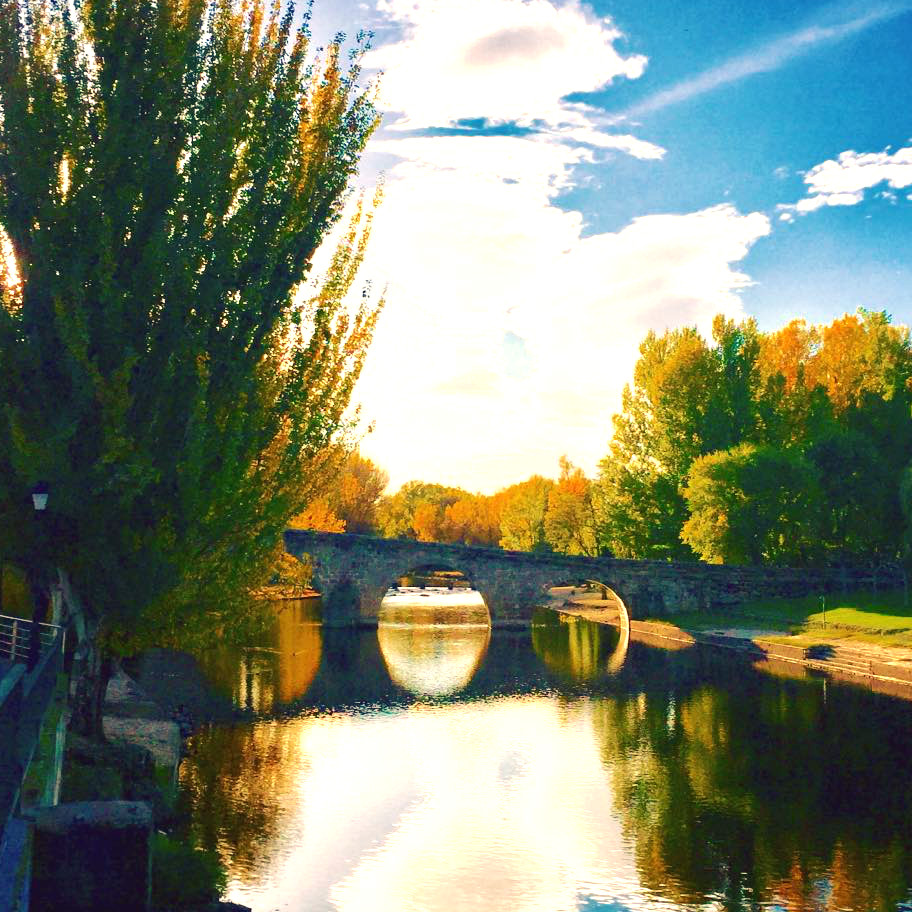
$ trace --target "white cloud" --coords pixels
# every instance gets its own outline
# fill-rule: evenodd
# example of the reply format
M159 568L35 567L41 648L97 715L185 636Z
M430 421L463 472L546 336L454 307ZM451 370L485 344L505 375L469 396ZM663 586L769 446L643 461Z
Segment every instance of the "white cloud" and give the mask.
M813 167L803 177L811 195L793 204L782 204L778 208L784 212L794 212L804 214L829 206L852 206L863 201L866 190L885 183L888 188L877 195L895 203L896 197L892 191L912 186L912 146L899 149L892 153L888 150L877 153L858 153L852 150L843 151L836 159L827 160Z
M601 148L618 150L637 158L645 160L654 160L661 159L666 151L661 147L628 134L610 134L589 125L559 127L552 135L562 140Z
M643 72L647 59L639 55L622 56L613 45L621 35L609 19L597 18L576 0L557 5L545 0L467 0L381 0L377 8L405 29L403 39L372 51L367 63L383 69L382 100L386 109L403 114L400 126L416 127L437 126L467 118L486 118L492 121L530 124L541 121L550 124L587 122L578 105L566 105L561 99L573 92L598 90L618 77L636 78Z
M850 206L855 205L863 200L863 192L840 192L813 196L799 201L794 207L796 212L805 213L815 211L826 206Z
M597 18L576 0L561 3L538 0L381 0L379 8L397 27L398 40L373 52L370 64L384 67L382 97L402 128L451 127L467 117L524 126L518 135L496 136L469 129L456 135L416 136L388 128L368 149L393 158L364 273L389 285L388 300L358 390L365 418L376 426L362 449L390 471L393 488L413 477L490 491L536 472L554 474L562 452L591 472L606 449L612 420L643 336L651 328L696 324L706 331L715 312L741 315L739 291L750 279L735 267L756 239L770 232L768 218L720 205L695 214L643 216L616 232L584 237L582 215L556 206L555 195L573 186L574 168L623 152L656 167L665 150L633 135L612 133L603 114L564 99L569 93L595 90L620 77L638 77L647 61L615 51L620 34L610 20ZM524 353L521 372L504 356L504 340L511 332Z
M552 197L585 152L543 139L460 137L406 139L381 147L407 157L390 171L386 197L377 218L366 273L390 283L389 301L357 392L376 428L363 450L389 469L394 487L413 476L490 490L538 472L553 474L562 452L591 470L604 453L623 384L628 380L640 340L648 330L696 323L706 332L715 313L742 314L738 290L750 280L732 265L742 261L754 241L770 231L768 218L758 213L742 215L730 204L688 214L644 216L616 232L582 237L582 216L555 207ZM519 380L510 376L503 362L502 341L507 331L523 338L533 371Z

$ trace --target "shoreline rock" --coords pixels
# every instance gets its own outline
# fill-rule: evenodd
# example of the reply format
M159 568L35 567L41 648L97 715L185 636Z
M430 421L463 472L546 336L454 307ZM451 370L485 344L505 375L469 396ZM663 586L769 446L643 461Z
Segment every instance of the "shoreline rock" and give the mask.
M179 650L156 648L147 651L125 663L128 671L142 691L161 708L168 718L178 724L182 739L186 739L200 726L213 723L228 723L248 719L250 714L236 707L228 696L215 690L203 673L195 657Z

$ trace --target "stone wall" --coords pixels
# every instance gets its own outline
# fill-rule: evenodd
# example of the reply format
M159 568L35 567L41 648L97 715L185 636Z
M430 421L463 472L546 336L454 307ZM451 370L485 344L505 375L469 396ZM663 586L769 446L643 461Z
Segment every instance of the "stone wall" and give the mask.
M642 561L553 555L355 535L290 530L285 533L286 551L295 556L309 555L314 566L314 585L324 596L324 621L327 625L376 624L380 604L388 587L407 572L424 566L461 571L482 594L494 625L529 623L534 607L543 603L547 589L560 583L595 580L609 587L623 600L632 618L697 610L721 610L755 598L793 596L902 585L896 570L869 570L790 568L714 565L697 562Z

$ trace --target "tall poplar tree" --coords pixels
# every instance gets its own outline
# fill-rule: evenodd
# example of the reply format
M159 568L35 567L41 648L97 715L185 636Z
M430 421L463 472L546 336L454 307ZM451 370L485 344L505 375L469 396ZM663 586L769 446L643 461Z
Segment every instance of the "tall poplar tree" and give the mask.
M314 477L345 425L344 415L377 314L368 300L351 310L344 302L364 250L369 219L357 217L343 237L323 288L303 290L314 253L340 215L364 145L378 121L371 88L360 85L361 36L346 59L341 35L314 60L307 25L290 6L256 0L4 0L0 6L0 197L3 276L0 312L0 550L45 577L56 566L70 607L81 620L87 669L73 719L84 732L100 735L100 708L112 645L168 606L185 605L217 583L237 585L271 553L286 521L312 494L300 479ZM51 487L47 530L35 532L28 492L41 479Z

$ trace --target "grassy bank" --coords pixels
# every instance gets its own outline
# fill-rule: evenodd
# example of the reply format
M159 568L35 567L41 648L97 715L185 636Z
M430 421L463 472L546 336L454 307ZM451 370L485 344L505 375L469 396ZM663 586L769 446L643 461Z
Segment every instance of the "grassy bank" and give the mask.
M724 612L690 612L650 620L669 622L685 630L702 631L738 627L775 632L802 645L824 641L862 641L887 646L912 647L912 604L906 605L903 590L884 592L853 592L827 595L824 602L819 595L790 599L773 599L753 601Z

